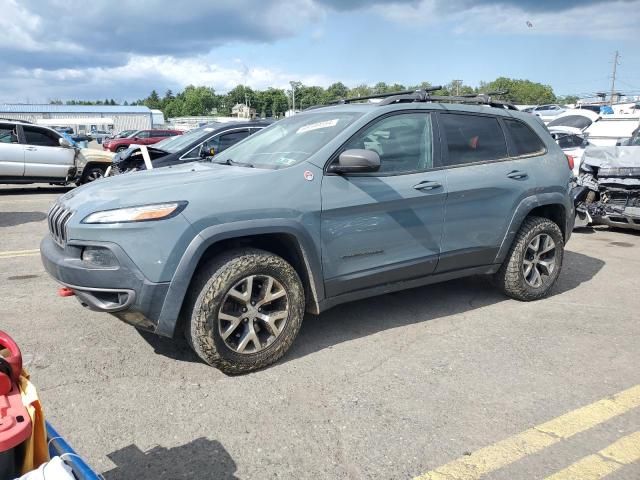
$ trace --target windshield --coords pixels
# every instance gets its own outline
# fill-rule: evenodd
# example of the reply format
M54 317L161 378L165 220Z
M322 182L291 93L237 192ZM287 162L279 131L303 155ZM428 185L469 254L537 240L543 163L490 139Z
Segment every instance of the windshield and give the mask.
M153 145L153 148L159 149L171 153L177 152L189 146L194 142L198 140L207 133L214 131L216 127L207 126L205 127L197 128L184 133L183 135L177 135L161 141Z
M353 122L357 118L363 113L347 112L310 112L296 115L279 121L226 150L214 158L216 163L234 162L238 164L249 164L256 167L279 169L294 165L306 160Z
M550 127L557 126L561 126L577 128L582 130L586 128L593 123L591 120L585 116L579 115L569 115L564 117L558 118L550 122L547 126Z

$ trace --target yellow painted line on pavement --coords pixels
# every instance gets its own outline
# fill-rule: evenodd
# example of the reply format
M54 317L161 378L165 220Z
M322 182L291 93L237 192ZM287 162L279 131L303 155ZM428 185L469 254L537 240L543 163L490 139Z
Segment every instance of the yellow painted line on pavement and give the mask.
M540 451L552 445L622 414L640 405L640 384L609 397L572 411L513 436L478 450L415 478L415 480L473 480L517 461L526 456Z
M601 450L596 454L585 457L564 469L546 478L545 480L598 480L633 462L640 460L640 432L636 432L618 440L614 443Z
M39 255L40 251L39 249L34 249L32 250L7 251L1 252L0 253L0 258L8 258L21 257L28 256Z

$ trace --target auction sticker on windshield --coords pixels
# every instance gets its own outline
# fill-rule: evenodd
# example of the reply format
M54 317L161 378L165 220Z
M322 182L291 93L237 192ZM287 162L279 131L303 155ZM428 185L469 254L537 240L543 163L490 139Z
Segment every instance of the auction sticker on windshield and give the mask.
M300 127L296 132L298 134L303 133L314 130L332 127L336 126L339 120L340 119L333 119L331 120L323 121Z

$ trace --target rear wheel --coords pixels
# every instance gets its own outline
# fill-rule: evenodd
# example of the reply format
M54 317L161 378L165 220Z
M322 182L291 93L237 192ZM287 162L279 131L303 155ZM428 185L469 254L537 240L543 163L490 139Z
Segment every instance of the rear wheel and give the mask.
M191 287L185 326L185 336L197 354L206 362L229 374L249 372L273 363L287 351L293 342L300 328L304 313L304 291L298 275L291 265L279 256L257 249L244 249L230 252L206 264L197 274Z
M498 284L505 294L513 298L524 301L536 300L545 296L558 278L562 265L564 250L564 242L562 233L558 225L546 218L538 217L528 217L521 227L511 248L509 255L495 276Z

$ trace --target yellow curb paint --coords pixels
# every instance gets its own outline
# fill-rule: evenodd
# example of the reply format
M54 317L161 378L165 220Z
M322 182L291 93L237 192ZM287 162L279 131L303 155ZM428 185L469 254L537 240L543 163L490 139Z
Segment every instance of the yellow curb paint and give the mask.
M601 450L596 454L585 457L564 469L546 478L545 480L598 480L633 462L640 460L640 432L636 432L621 439Z
M612 396L598 401L570 412L501 441L478 450L467 456L462 457L415 478L415 480L473 480L517 461L526 456L540 451L560 441L584 431L624 413L640 405L640 384Z
M8 258L28 256L37 255L41 252L37 249L32 250L9 251L0 252L0 258Z

